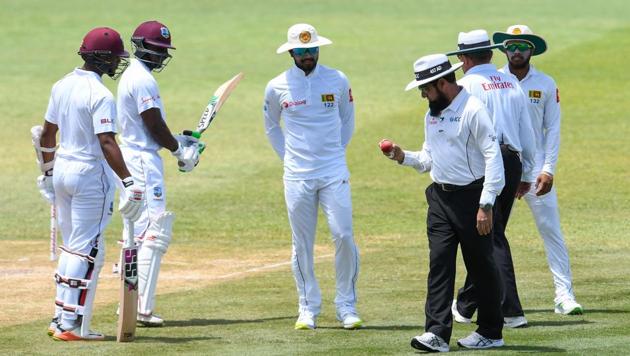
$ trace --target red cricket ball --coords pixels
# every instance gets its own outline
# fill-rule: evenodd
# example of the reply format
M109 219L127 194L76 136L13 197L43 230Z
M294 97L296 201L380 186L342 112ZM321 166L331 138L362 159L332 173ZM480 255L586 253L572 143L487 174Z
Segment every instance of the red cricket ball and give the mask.
M392 151L393 147L393 143L391 141L385 140L380 143L380 148L384 153L388 153Z

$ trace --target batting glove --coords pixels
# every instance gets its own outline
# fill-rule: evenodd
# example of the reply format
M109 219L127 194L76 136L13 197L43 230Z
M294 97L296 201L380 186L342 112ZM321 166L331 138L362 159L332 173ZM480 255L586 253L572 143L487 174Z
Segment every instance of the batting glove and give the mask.
M124 188L126 198L123 204L119 207L119 211L125 220L126 218L132 222L138 220L141 214L144 203L145 198L143 189L135 183L131 176L126 178L122 180Z
M37 186L39 191L43 198L45 200L52 205L55 201L55 194L53 184L53 179L52 175L40 175L37 179Z

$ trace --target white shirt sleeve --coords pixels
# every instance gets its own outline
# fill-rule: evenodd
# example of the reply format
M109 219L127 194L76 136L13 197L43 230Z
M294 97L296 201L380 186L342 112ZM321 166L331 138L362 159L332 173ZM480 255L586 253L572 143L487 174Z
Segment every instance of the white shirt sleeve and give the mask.
M484 183L479 203L482 205L489 204L494 204L495 199L501 192L505 184L504 173L504 168L502 158L490 116L485 108L480 108L477 112L470 117L470 131L476 142L480 151L484 157L485 165Z
M410 166L417 170L420 173L430 172L432 164L431 149L430 145L426 142L427 132L427 116L425 116L425 120L424 134L425 140L422 147L422 151L408 151L404 150L404 158L401 164L405 166Z
M560 141L560 133L561 113L558 89L554 81L553 84L552 91L548 92L548 93L544 107L543 122L544 134L543 132L544 142L544 149L545 155L544 164L542 170L550 174L555 174L555 169L557 162L559 153Z
M532 183L536 181L536 176L538 172L534 172L535 166L535 154L536 148L535 135L533 130L532 121L528 109L528 100L524 93L521 91L519 123L519 138L521 145L522 172L521 181Z
M348 79L343 75L344 83L343 81L342 93L339 102L339 112L341 120L341 143L344 148L347 146L351 139L354 132L355 122L355 113L353 99L350 85Z
M160 96L159 91L156 85L149 81L144 80L140 80L133 83L135 87L133 93L135 97L137 106L138 114L140 114L150 109L155 108L160 109Z
M285 148L285 137L280 123L281 113L281 108L279 100L271 83L266 86L263 110L265 132L273 148L281 160L284 160Z
M99 98L92 104L91 112L94 130L95 135L102 133L109 132L117 133L115 120L116 116L116 103L112 95Z
M54 124L58 124L58 115L56 106L53 95L54 91L54 85L49 99L47 110L45 114L44 119L49 122Z

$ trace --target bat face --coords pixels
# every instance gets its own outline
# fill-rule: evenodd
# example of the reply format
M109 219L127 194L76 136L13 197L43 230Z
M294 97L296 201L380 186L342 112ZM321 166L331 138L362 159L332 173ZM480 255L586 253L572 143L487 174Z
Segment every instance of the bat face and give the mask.
M203 113L197 126L196 131L201 132L205 131L216 114L215 108L219 98L218 96L214 95L210 100Z
M243 77L243 73L239 73L232 78L221 85L214 93L200 118L196 131L200 133L204 132L208 127L216 115L216 114L236 87Z
M135 340L135 331L137 315L138 285L137 262L137 247L133 247L123 248L121 252L121 285L117 339L118 342L126 342Z
M117 339L118 342L128 342L135 340L135 333L137 317L138 296L137 249L133 242L134 238L134 223L128 220L126 232L121 253L120 268L121 282Z

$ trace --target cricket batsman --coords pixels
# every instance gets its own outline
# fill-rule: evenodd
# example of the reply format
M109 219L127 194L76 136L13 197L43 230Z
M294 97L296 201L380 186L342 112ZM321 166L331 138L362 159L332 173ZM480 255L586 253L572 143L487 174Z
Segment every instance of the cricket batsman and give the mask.
M163 70L171 58L168 49L176 49L171 44L171 34L169 28L157 21L148 21L138 25L131 38L135 57L131 59L129 67L121 77L118 87L117 107L121 130L121 149L130 170L137 179L137 183L146 194L146 203L142 208L141 215L134 225L134 237L139 246L138 251L138 322L145 326L162 326L164 322L162 318L154 313L155 307L155 295L162 256L167 252L172 236L172 226L175 215L166 209L166 191L164 185L164 173L162 161L158 151L163 147L169 150L177 160L181 171L190 172L199 162L197 139L191 136L173 135L166 123L166 114L161 98L157 82L152 73ZM121 200L127 199L123 191Z
M115 138L116 128L116 108L113 95L103 84L101 76L105 73L115 80L126 67L125 58L129 56L118 33L110 28L102 27L91 30L84 38L78 53L84 61L83 66L66 75L53 86L41 135L33 139L42 174L37 181L39 190L48 202L57 206L58 220L63 240L55 278L56 285L55 314L48 328L48 334L57 340L67 341L88 340L104 340L103 334L90 330L93 305L100 271L104 263L104 232L111 219L115 187L112 169L116 174L125 196L120 203L120 211L124 219L136 220L143 204L143 190L129 172ZM59 130L60 135L59 146L56 150L56 135Z

